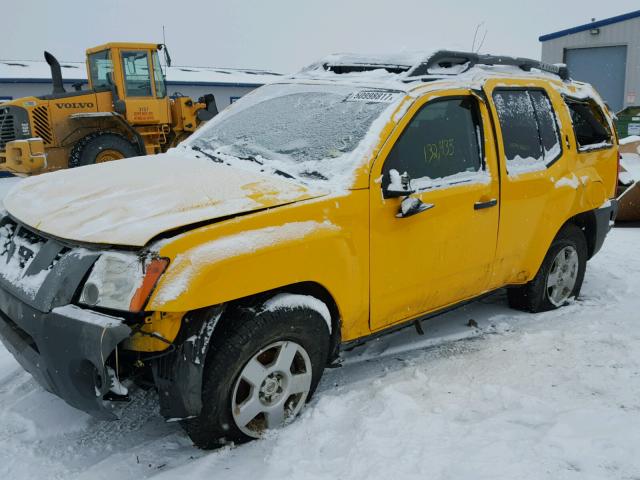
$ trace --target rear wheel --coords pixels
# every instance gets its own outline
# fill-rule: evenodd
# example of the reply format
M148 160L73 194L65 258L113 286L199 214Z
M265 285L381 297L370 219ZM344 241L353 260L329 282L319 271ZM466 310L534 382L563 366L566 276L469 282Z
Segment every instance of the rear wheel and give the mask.
M228 317L216 330L210 344L203 374L202 402L203 406L200 415L183 423L190 437L198 447L206 449L215 448L230 442L239 443L258 438L267 430L277 428L290 422L298 415L317 387L329 354L330 336L326 322L318 312L305 307L290 307L269 312L255 306L251 308L240 308L228 313Z
M588 253L586 241L582 230L573 224L568 224L561 230L553 241L534 280L522 286L508 288L508 304L513 308L533 312L547 311L563 306L572 298L577 298L581 288L585 272Z
M131 157L138 155L137 148L126 138L118 133L110 132L99 132L87 136L76 143L70 155L69 164L70 168L89 165Z

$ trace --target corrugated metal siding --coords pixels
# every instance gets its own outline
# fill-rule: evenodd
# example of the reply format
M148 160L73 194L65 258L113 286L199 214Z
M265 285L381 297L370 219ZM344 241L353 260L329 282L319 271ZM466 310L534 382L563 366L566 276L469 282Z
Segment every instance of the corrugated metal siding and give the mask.
M627 59L625 77L625 84L624 107L632 105L640 105L640 18L635 18L614 24L601 27L599 35L592 35L588 30L542 42L542 61L550 63L561 63L565 61L564 53L566 49L623 45L627 45Z
M564 60L573 78L592 84L609 105L612 110L619 111L623 108L625 92L624 90L627 53L626 45L617 46L565 49L565 56Z

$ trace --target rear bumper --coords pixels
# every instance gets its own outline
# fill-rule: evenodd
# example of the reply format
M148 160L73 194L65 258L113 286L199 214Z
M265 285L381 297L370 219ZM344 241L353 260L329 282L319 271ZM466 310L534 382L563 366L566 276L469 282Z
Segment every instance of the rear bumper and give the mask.
M104 363L120 342L130 336L132 330L119 319L69 305L45 314L31 307L0 288L0 339L21 365L46 389L63 399L70 405L99 418L108 419L116 418L102 397L111 389L111 374Z
M595 210L596 230L595 241L592 256L596 254L601 248L608 233L612 227L616 217L618 209L618 202L616 199L612 199L599 208Z
M37 138L30 138L32 139L16 140L7 143L4 151L0 151L0 170L8 171L17 174L27 174L36 173L44 169L46 165L46 157L43 139Z

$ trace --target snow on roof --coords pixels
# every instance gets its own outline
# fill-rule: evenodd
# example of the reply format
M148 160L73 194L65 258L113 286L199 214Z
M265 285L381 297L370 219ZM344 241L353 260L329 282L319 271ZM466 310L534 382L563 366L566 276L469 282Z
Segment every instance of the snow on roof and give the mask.
M282 74L263 70L181 66L166 67L166 80L168 85L219 85L258 86L276 81ZM48 64L43 61L22 61L0 60L0 83L20 83L24 82L49 83L51 79L51 72ZM65 83L83 81L87 80L85 62L60 62L63 76Z
M392 54L367 54L339 53L331 54L325 57L317 63L337 65L353 65L358 64L369 65L374 64L394 66L401 66L410 67L429 58L433 52L411 51Z
M466 52L434 51L408 52L395 55L384 54L378 55L368 55L347 53L331 54L315 62L296 73L282 77L279 82L325 82L356 85L361 87L380 88L408 92L413 91L420 92L455 87L481 87L488 78L518 78L545 79L561 85L562 81L558 74L540 70L531 64L531 70L524 70L518 66L507 64L486 65L481 62L488 58L503 58L486 56L479 59L479 63L472 65L468 63L453 63L444 58L444 64L433 64L427 71L422 67L437 53L447 53L465 55ZM570 82L573 88L577 82ZM503 57L507 61L511 57Z

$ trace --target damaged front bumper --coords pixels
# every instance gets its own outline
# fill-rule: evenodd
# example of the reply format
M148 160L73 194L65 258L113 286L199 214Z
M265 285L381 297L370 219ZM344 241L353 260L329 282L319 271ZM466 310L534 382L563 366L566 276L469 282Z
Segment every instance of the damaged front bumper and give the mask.
M114 382L113 371L104 364L120 342L132 335L131 329L120 319L70 305L53 309L48 313L44 313L19 300L4 290L0 288L0 339L23 367L47 390L63 399L70 405L101 419L112 419L116 418L109 405L103 398L109 391Z

